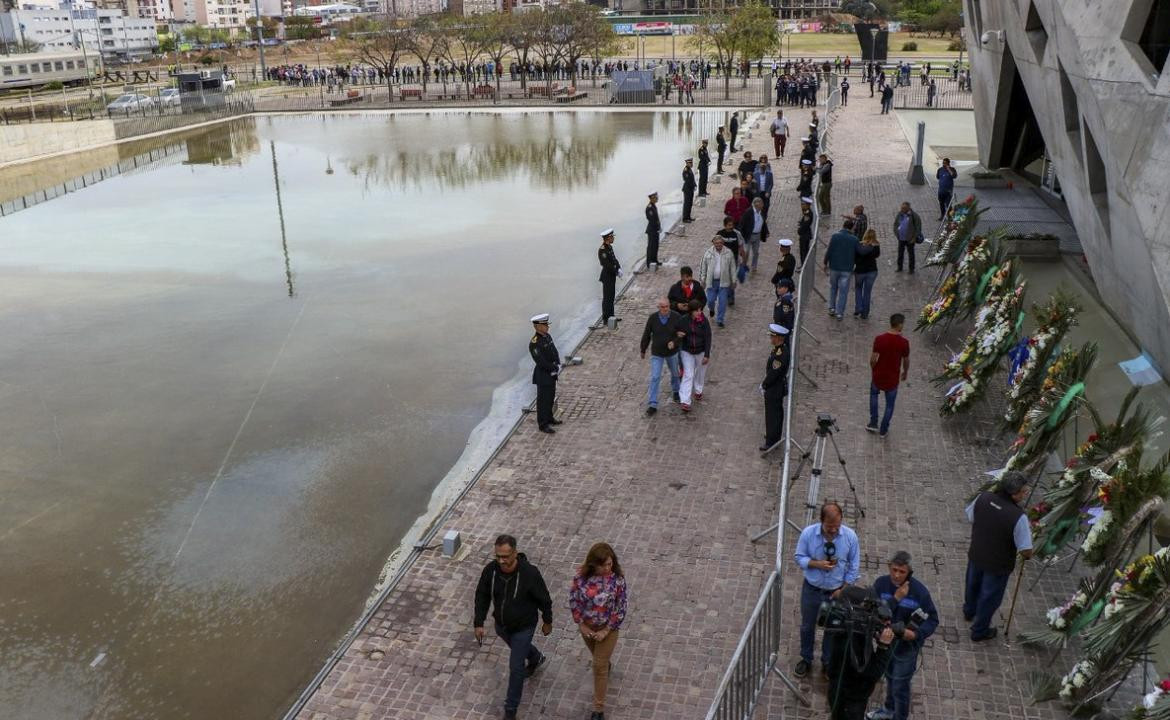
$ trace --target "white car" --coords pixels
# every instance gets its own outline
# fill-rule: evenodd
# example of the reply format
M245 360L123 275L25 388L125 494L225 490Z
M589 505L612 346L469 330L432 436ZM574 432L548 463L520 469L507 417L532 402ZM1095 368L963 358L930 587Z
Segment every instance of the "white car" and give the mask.
M176 107L181 104L180 91L174 88L168 88L161 91L159 95L159 102L164 107Z
M154 103L153 99L145 95L131 93L122 95L108 105L107 106L107 111L112 112L121 112L126 113L137 110L150 108Z

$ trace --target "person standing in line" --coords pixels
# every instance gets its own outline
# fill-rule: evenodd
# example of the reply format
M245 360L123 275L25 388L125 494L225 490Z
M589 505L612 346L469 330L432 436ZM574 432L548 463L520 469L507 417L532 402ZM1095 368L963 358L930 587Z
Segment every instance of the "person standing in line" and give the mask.
M908 375L910 346L908 341L903 335L904 314L896 313L890 316L890 331L877 336L873 343L869 362L871 369L870 401L869 405L870 415L866 430L884 437L888 432L896 401L899 383L906 380ZM879 427L878 418L879 393L885 394L885 408Z
M817 172L820 178L816 195L818 207L818 212L822 215L827 215L831 214L831 198L832 178L833 162L823 153L819 155L819 161Z
M771 279L771 284L776 285L785 278L792 279L795 273L796 261L791 251L793 243L789 238L783 238L778 241L780 252L780 258L777 263L775 272Z
M723 329L730 288L734 280L735 260L731 250L725 246L725 237L717 233L712 240L712 245L705 252L699 267L699 277L701 284L707 288L708 314L715 318L717 326ZM725 230L730 227L730 218L725 218ZM738 232L731 228L732 233Z
M708 140L703 138L698 153L698 167L699 171L698 188L698 197L707 197L708 173L710 162L710 154L708 148Z
M798 194L801 198L809 197L811 202L811 197L813 193L812 186L814 175L813 160L803 159L800 162L800 174L796 190Z
M536 411L539 431L548 434L556 434L552 426L562 424L561 420L556 420L553 416L557 380L561 366L559 353L549 333L550 315L544 312L531 318L535 331L529 345L530 354L534 361L532 381L537 387Z
M1017 471L1006 471L1000 479L996 490L983 492L966 508L967 519L972 523L971 539L968 554L963 611L965 620L972 623L970 635L972 641L979 642L995 638L999 631L990 625L1002 601L1007 584L1014 570L1017 554L1026 561L1033 555L1032 537L1027 514L1019 505L1028 495L1027 476Z
M758 266L759 252L762 243L766 243L769 233L763 198L757 197L752 200L752 207L741 216L738 228L745 241L745 266L750 266L750 270L754 272ZM741 276L746 276L746 272L740 272ZM744 277L740 277L741 282Z
M473 626L475 638L481 645L485 636L484 623L491 605L495 632L509 647L509 675L505 703L504 720L516 719L525 679L532 676L544 663L546 659L533 643L539 614L543 619L541 633L547 637L552 631L552 603L546 584L539 570L529 562L525 554L517 552L517 541L512 535L500 534L494 542L495 559L484 567L476 588Z
M892 658L886 670L887 690L884 704L866 714L865 720L909 720L912 678L917 669L918 657L925 640L931 636L939 624L939 615L929 591L923 583L913 577L910 553L898 550L888 562L888 575L877 578L873 586L874 594L891 609L892 622L904 624L905 630L894 646ZM920 611L926 618L917 623L917 629L910 628L911 616Z
M645 211L645 215L647 222L645 232L647 236L646 268L653 266L656 272L659 266L658 251L661 228L658 212L656 205L658 198L657 192L651 192L648 197L649 201Z
M724 238L724 244L731 251L733 263L732 270L733 275L731 284L727 289L727 305L732 308L735 304L735 298L736 280L739 275L740 268L746 261L747 256L746 245L746 240L735 226L730 217L724 217L724 227L716 233Z
M743 159L737 169L738 177L742 180L751 178L759 162L754 160L750 151L745 151Z
M730 145L729 150L733 155L736 151L735 143L740 123L739 124L738 112L733 112L729 125L730 139Z
M872 99L875 95L875 90L876 76L871 70L868 77L868 81L870 92L870 96Z
M793 558L804 575L801 592L800 651L801 658L795 667L794 674L798 677L805 677L811 669L814 658L816 620L822 602L839 597L846 586L856 583L860 576L860 558L858 537L853 529L843 524L843 510L836 501L828 501L820 508L820 522L805 527L799 537ZM830 654L830 638L826 632L822 642L822 668L826 669Z
M716 141L717 151L717 166L716 175L723 175L723 166L727 145L724 134L724 130L723 126L719 126L717 133Z
M605 542L593 544L572 580L569 592L569 606L572 617L591 656L593 681L593 710L590 720L604 720L604 710L612 657L627 610L628 589L621 566L612 547Z
M832 235L826 251L823 266L829 278L828 314L832 317L842 321L846 307L851 278L857 254L871 254L872 248L861 248L858 238L852 234L853 224L851 219L845 219L842 229Z
M937 192L939 205L939 215L938 220L942 221L946 214L952 198L954 189L954 183L957 176L957 170L952 166L949 158L943 158L942 165L936 172L936 178L938 182Z
M755 196L763 199L765 217L769 212L772 193L774 186L774 176L770 165L767 156L761 155L753 175L757 191Z
M682 215L682 222L689 223L694 221L691 214L696 186L695 178L692 167L693 165L693 158L687 158L682 173L682 191L684 197Z
M927 87L927 107L933 107L935 98L937 93L937 88L935 79L931 78Z
M783 159L788 138L790 133L788 121L784 118L782 110L778 110L776 118L772 122L770 129L771 135L774 141L775 156ZM780 104L778 99L777 104Z
M915 254L916 246L922 237L922 222L920 217L911 207L910 202L903 202L893 224L894 233L898 243L898 250L896 266L896 272L902 272L904 256L908 255L908 266L910 275L915 272L916 261Z
M599 279L603 286L602 305L602 318L603 324L608 322L609 318L616 316L614 307L616 291L616 279L622 276L621 266L612 247L614 239L614 228L609 228L601 232L602 244L598 251L598 257L601 268Z
M848 106L848 96L850 85L848 78L844 78L841 83L840 88L841 96L841 100L842 106Z
M658 399L662 368L665 363L669 371L672 397L675 402L679 402L680 365L678 355L681 336L685 335L684 317L670 309L669 300L664 297L658 300L657 311L650 314L646 322L640 344L640 356L645 359L647 349L651 349L651 356L646 415L651 416L657 413Z
M690 301L687 313L687 318L680 356L682 367L680 387L680 405L683 412L690 412L692 401L702 399L706 373L710 358L712 339L712 333L710 324L703 312L703 304L697 298Z
M812 210L813 199L811 197L801 196L801 215L798 224L799 259L802 268L810 249L812 240L812 228L814 217Z
M854 317L859 317L864 320L869 318L872 292L878 273L877 260L880 256L880 247L875 229L869 228L861 239L861 247L872 247L872 252L868 254L858 254L856 258L853 273L855 284L855 308Z
M894 93L893 87L887 83L881 90L881 110L880 114L888 114L892 108Z
M698 300L701 306L706 305L706 295L703 285L694 280L692 268L684 265L680 270L680 280L672 285L668 292L667 297L673 309L681 314L686 315L690 312L690 304L692 300Z
M783 439L784 399L787 393L787 378L790 361L786 345L786 340L790 330L782 325L773 323L768 326L772 345L766 365L766 374L760 387L764 397L765 411L765 441L759 448L760 453L768 451Z

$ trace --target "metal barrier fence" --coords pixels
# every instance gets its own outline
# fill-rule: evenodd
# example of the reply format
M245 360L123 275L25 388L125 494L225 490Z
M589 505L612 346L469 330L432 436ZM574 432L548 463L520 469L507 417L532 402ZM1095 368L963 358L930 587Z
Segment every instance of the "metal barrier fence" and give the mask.
M776 666L781 643L780 628L784 626L783 607L783 562L789 527L796 528L788 518L788 497L790 489L792 449L795 444L792 438L792 415L798 393L796 382L799 371L799 353L806 304L816 290L818 245L817 241L820 217L814 204L813 238L798 278L796 311L792 330L788 337L790 361L787 379L788 389L784 410L783 460L777 480L777 496L779 505L775 530L777 534L775 566L765 585L717 690L706 720L749 720L766 681L775 672L806 707L810 704L803 694ZM840 104L837 77L831 76L820 131L820 146L825 149L829 136L830 113ZM772 529L753 537L753 542L767 536Z
M190 108L184 107L178 112L157 112L147 111L145 115L133 115L123 118L115 116L111 118L114 122L115 136L119 139L129 138L152 133L177 129L209 121L245 115L257 110L252 93L238 92L226 96L222 105L202 108Z
M932 97L928 85L923 85L915 78L909 86L895 87L894 107L900 109L973 109L973 94L958 81L948 78L934 79L936 89Z

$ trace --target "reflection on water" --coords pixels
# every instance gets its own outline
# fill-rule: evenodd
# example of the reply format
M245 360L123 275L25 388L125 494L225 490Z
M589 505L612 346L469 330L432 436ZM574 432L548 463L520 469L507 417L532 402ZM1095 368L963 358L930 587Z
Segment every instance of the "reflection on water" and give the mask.
M590 112L276 117L247 120L24 169L26 180L53 184L145 156L150 162L0 219L0 471L0 704L5 718L271 718L288 705L359 613L381 568L489 409L492 390L529 367L525 352L532 313L552 312L560 334L597 313L596 230L616 226L618 253L626 263L641 254L645 193L661 190L663 222L678 218L680 162L724 115Z

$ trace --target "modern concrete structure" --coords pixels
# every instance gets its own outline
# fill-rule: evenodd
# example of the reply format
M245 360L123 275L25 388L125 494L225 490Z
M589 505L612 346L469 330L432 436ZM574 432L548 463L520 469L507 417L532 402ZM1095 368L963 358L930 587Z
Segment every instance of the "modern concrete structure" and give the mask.
M1012 168L1064 197L1102 299L1165 373L1170 372L1170 119L1170 0L1110 0L1106 2L1071 2L1056 0L964 0L967 39L974 71L974 99L981 162L988 168Z
M149 18L126 17L121 10L67 9L18 9L0 13L0 43L14 43L28 41L39 43L43 52L59 52L79 48L83 42L87 50L95 53L99 51L106 57L143 55L153 52L158 46L156 22Z

